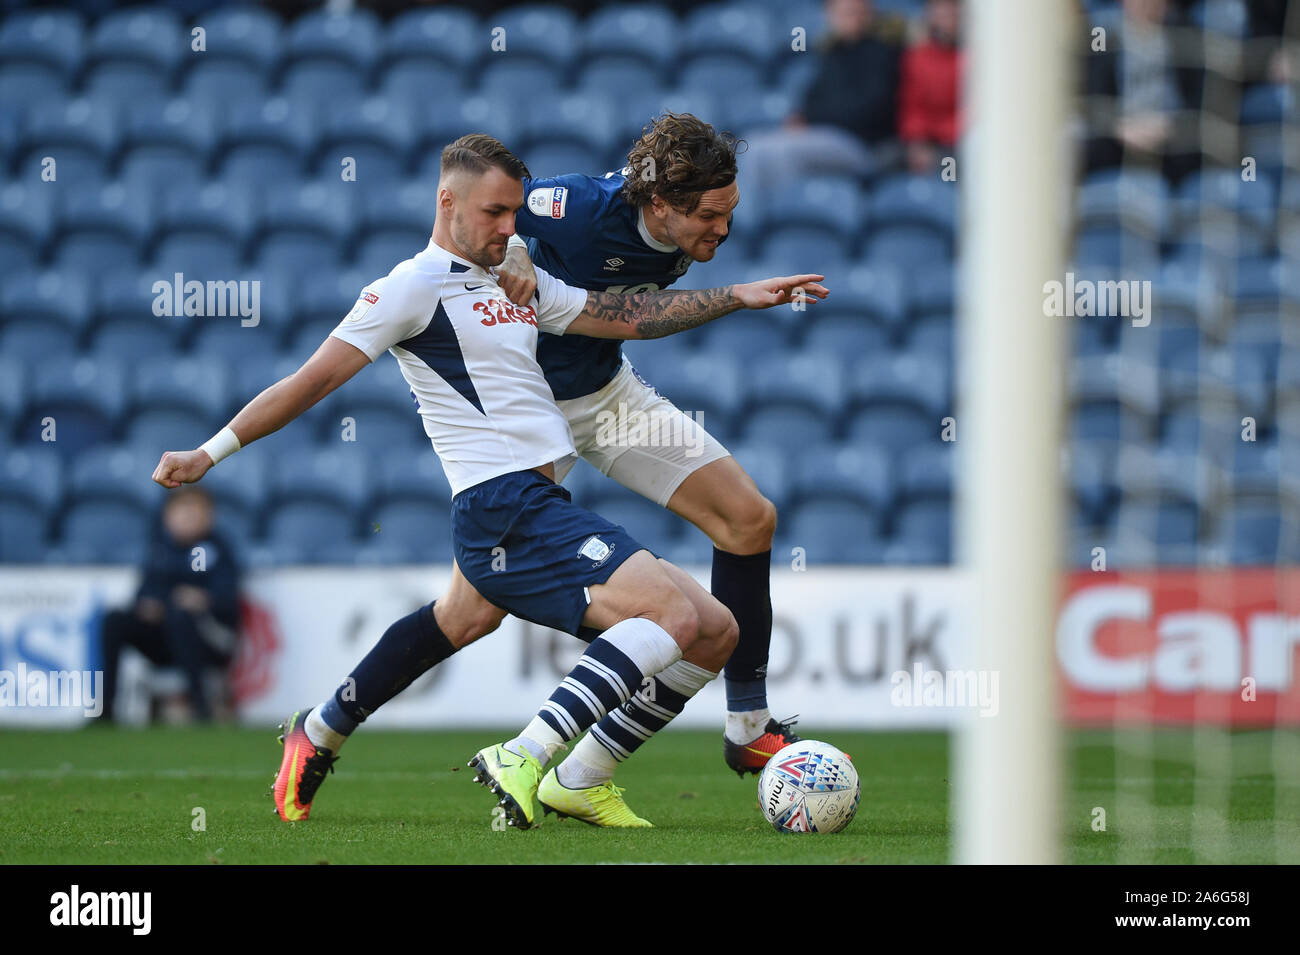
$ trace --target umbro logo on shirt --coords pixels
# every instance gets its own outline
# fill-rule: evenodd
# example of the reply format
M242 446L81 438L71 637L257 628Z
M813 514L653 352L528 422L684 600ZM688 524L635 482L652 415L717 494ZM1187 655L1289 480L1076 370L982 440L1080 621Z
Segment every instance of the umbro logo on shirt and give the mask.
M618 257L613 257L606 260L605 269L607 271L617 271L625 264L624 260Z

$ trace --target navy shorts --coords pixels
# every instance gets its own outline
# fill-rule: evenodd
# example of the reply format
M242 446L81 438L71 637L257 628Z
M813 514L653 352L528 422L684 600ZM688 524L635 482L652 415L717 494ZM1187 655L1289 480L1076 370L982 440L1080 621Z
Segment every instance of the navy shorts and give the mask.
M620 526L573 503L569 491L532 469L499 476L462 491L452 499L451 519L454 555L462 573L484 598L515 616L578 636L589 601L585 588L606 582L620 565L643 547Z

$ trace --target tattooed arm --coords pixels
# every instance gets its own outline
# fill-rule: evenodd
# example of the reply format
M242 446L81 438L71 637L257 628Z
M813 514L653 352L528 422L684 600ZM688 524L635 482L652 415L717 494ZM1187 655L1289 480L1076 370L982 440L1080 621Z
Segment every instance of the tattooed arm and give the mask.
M791 302L801 294L805 300L826 298L828 291L818 283L824 276L807 274L704 290L670 290L624 294L590 291L584 308L566 329L566 334L577 334L600 338L641 339L659 338L695 327L742 308L761 309Z

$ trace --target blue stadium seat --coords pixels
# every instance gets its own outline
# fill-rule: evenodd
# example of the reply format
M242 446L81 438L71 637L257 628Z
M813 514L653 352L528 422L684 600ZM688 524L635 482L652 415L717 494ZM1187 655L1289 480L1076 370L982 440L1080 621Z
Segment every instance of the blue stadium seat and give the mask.
M0 564L11 563L35 563L45 559L48 551L47 534L49 520L38 506L6 496L0 499Z
M913 275L906 288L906 310L910 321L936 316L950 320L955 311L955 266L950 263L938 263L922 269Z
M730 102L734 98L746 98L764 87L767 69L757 64L747 56L708 53L692 56L679 71L676 81L684 88L700 87L710 89L720 96L724 102ZM719 119L709 118L716 123L720 123Z
M225 419L212 417L191 410L163 407L150 409L139 409L134 412L126 428L125 441L134 446L156 448L159 454L166 450L185 450L198 446L225 424Z
M950 413L950 370L942 358L914 352L899 352L866 356L853 363L848 386L848 399L854 408L885 408L915 409L927 417L934 425L927 432L936 437L939 432L939 419Z
M1149 237L1158 237L1165 232L1169 211L1169 191L1166 182L1158 172L1146 170L1116 170L1101 170L1089 176L1079 190L1076 205L1076 227L1080 229L1097 228L1127 228Z
M597 8L586 21L584 41L585 61L591 63L605 57L641 60L661 75L672 66L678 51L674 39L679 34L680 25L670 9L653 3L617 3Z
M407 561L425 563L450 561L453 557L450 512L449 507L416 501L395 501L365 512L366 524L362 529L367 543L381 543L388 547L398 548Z
M1118 490L1115 478L1115 446L1104 443L1074 442L1068 446L1068 458L1064 463L1063 476L1073 495L1076 503L1076 512L1086 516L1084 523L1088 526L1102 526L1118 497Z
M122 444L88 449L67 460L67 499L81 503L104 502L119 502L132 505L144 513L153 510L161 504L166 492L152 480L152 474L163 452L171 448L148 444ZM192 443L182 447L193 447Z
M352 445L337 442L313 449L296 450L279 454L270 476L271 493L276 507L283 501L319 501L330 502L346 508L358 507L363 504L369 492L370 454Z
M377 455L378 466L375 472L375 501L381 503L412 502L431 509L450 509L451 490L439 457L426 440L425 445L418 451L402 448L395 448Z
M745 442L770 445L792 456L800 454L804 448L811 444L830 442L833 436L833 429L825 414L804 406L783 404L766 405L745 414L743 422L743 437Z
M836 416L846 398L842 357L832 352L800 352L786 355L776 351L761 357L757 355L748 364L746 401L751 407L780 404L800 406L829 417Z
M14 424L26 400L27 372L27 364L17 356L6 353L0 353L0 437L7 441Z
M781 514L787 506L791 492L791 459L778 448L759 442L732 445L727 448L736 460L754 481L760 492L774 503L778 511L778 520L783 520Z
M488 63L495 56L526 57L549 65L562 73L576 59L580 51L581 26L575 13L558 4L532 3L511 7L492 16L490 26L494 31L498 26L504 30L505 50L500 53L488 53Z
M670 357L665 361L643 361L641 357L633 358L636 367L644 369L647 378L657 391L683 411L704 413L704 429L712 431L715 422L730 422L742 406L741 367L746 358L726 349L710 347L697 352L685 352L674 349L665 352ZM637 353L638 357L659 350L653 347L665 343L655 342Z
M1218 490L1218 476L1209 461L1193 452L1171 449L1153 449L1148 447L1128 446L1121 449L1116 459L1115 482L1122 492L1122 505L1153 502L1165 505L1182 505L1193 511L1209 505Z
M281 75L277 93L291 102L297 108L313 109L324 115L335 105L361 99L366 93L366 75L363 69L348 62L327 58L311 58L290 64Z
M815 316L803 339L803 347L808 350L834 352L848 359L853 359L890 349L890 330L868 318L840 313L823 316ZM818 303L813 310L822 308Z
M688 335L674 335L659 339L642 341L636 340L623 342L622 351L632 364L639 375L653 385L660 372L670 374L673 367L687 355L696 354L698 350L692 347L692 337Z
M0 253L9 269L16 270L38 266L41 251L52 233L55 214L54 197L50 189L41 187L49 184L9 182L0 187Z
M912 446L903 453L896 468L896 479L899 497L906 501L913 502L931 500L948 502L952 494L954 462L954 442L935 441Z
M642 91L619 101L622 105L617 117L618 129L616 144L626 152L627 147L640 136L642 129L665 110L691 113L708 121L720 113L719 98L708 89L690 89L682 87L666 90L657 88Z
M50 355L75 353L79 346L79 332L67 326L52 323L39 319L18 318L7 322L0 329L0 348L5 354L21 359L25 362L37 361Z
M189 44L183 39L182 26L176 14L163 7L125 9L110 13L99 19L90 34L86 56L90 63L119 61L143 64L160 71L169 71L189 48Z
M217 135L216 119L211 104L179 97L162 102L148 101L127 107L125 119L124 151L119 166L120 178L137 179L156 187L160 183L172 184L186 180L200 178L205 172L208 152L214 147Z
M236 6L231 8L217 7L203 14L201 24L205 31L206 51L198 58L201 62L226 61L240 64L246 73L253 74L267 71L279 56L283 39L282 21L272 12L258 7ZM197 63L190 70L197 68Z
M441 60L407 58L392 64L385 71L379 85L381 95L402 104L415 113L425 104L430 96L457 97L463 94L466 78L462 69Z
M346 316L358 299L364 287L376 278L375 274L355 269L347 269L314 276L303 282L292 299L292 321L287 327L291 338L295 336L307 325L328 325L331 330Z
M303 183L272 192L267 196L263 220L266 226L258 246L256 256L261 265L285 269L297 275L321 272L338 259L345 238L353 226L353 195L348 184L338 180L322 179Z
M328 112L324 132L318 147L319 154L318 171L324 177L339 178L342 158L347 156L355 158L357 179L368 184L380 179L399 179L405 164L405 154L413 147L415 136L410 116L399 102L381 97L370 97L360 102L341 104Z
M277 179L297 179L303 168L302 158L310 152L317 136L314 112L282 97L277 97L264 101L241 101L236 103L229 113L219 152L222 158L220 173L233 181L254 182L271 182Z
M1237 409L1221 403L1201 404L1186 403L1162 414L1159 420L1160 443L1162 447L1183 451L1192 451L1215 457L1228 453L1241 438L1241 416Z
M429 447L429 441L416 408L410 402L405 406L391 402L383 403L362 403L354 400L346 389L331 405L333 412L332 421L338 424L347 419L351 419L349 433L358 448L371 454L392 449L405 449L409 452ZM396 365L396 361L384 361L385 365Z
M763 90L759 89L737 98L728 104L727 125L743 138L756 131L777 128L797 109L797 99L785 90Z
M21 63L44 65L66 77L72 77L81 64L85 46L85 39L81 16L67 10L10 10L0 25L0 60L6 64Z
M927 227L906 225L881 228L874 232L867 241L863 257L873 265L894 267L910 272L938 261L946 261L952 259L951 242Z
M350 67L359 74L363 74L379 55L382 27L378 17L371 10L355 9L343 11L317 9L299 16L287 27L282 48L283 62L293 66L319 64L337 64Z
M1218 401L1234 405L1245 414L1250 414L1258 419L1267 412L1271 390L1265 368L1250 351L1235 351L1225 348L1202 348L1198 346L1179 350L1163 362L1161 372L1162 408L1167 411L1176 409L1182 403Z
M129 403L135 413L153 409L166 409L183 411L213 419L224 417L229 404L229 384L226 364L219 360L201 356L189 357L176 357L166 362L138 362L135 367L129 388Z
M246 522L251 522L260 512L267 495L267 474L269 463L269 455L244 453L235 455L222 462L220 467L214 468L205 475L202 484L213 496L216 505L219 525L224 526L224 519L233 514L237 514Z
M490 51L490 33L469 10L453 7L440 7L431 9L414 9L401 12L390 21L384 35L381 62L400 63L407 60L441 62L460 70L466 69Z
M226 59L198 59L188 68L180 85L180 94L190 100L216 109L224 114L224 108L241 103L261 103L270 97L269 88L263 72L251 70L244 62Z
M205 318L194 321L188 351L196 357L222 360L234 366L260 353L276 354L281 338L281 333L269 323L263 322L255 326L244 327L238 318L228 316ZM266 381L262 387L270 386L274 381ZM247 395L246 401L255 396L254 392Z
M767 275L785 275L809 273L826 275L843 274L849 270L845 242L836 232L823 226L792 226L775 229L763 240L761 255L765 265L776 270Z
M612 88L592 87L552 97L546 111L525 111L521 117L520 148L530 152L540 146L556 144L580 147L590 151L595 156L584 156L580 164L572 168L562 167L552 168L530 165L530 169L536 177L590 169L595 159L599 159L617 135L617 94Z
M1243 180L1239 169L1208 169L1188 175L1180 184L1175 195L1174 218L1170 225L1171 233L1168 238L1177 239L1180 233L1198 221L1218 213L1235 212L1241 225L1254 231L1256 240L1266 246L1276 224L1277 190L1271 176L1261 175L1253 182ZM1246 235L1238 237L1239 241L1251 238Z
M44 157L51 156L56 159L56 174L65 183L86 183L107 178L109 161L117 146L121 126L115 110L85 98L79 98L44 105L41 109L29 111L22 139L15 151L21 162L21 172L29 182L40 183Z
M887 449L892 453L900 453L906 449L935 439L941 429L941 422L931 415L924 412L914 405L874 404L848 414L846 437L849 442L872 445Z
M581 173L598 176L607 170L602 152L575 143L548 143L537 146L532 146L523 151L521 156L532 173L540 178L570 173Z
M151 206L140 193L119 183L93 184L68 192L56 224L57 260L94 273L133 267L137 264L152 226Z
M121 103L165 100L173 91L173 87L168 73L160 71L146 62L132 62L117 60L103 63L88 69L82 84L82 93L93 101Z
M953 358L955 333L952 315L939 315L922 318L910 323L907 331L906 346L909 351L918 354L927 354L938 358L951 367Z
M47 560L60 563L86 563L139 565L145 555L149 530L150 515L148 510L125 500L79 500L62 515L59 543L47 553Z
M229 268L225 263L242 261L244 248L253 235L257 219L255 195L246 184L230 181L210 181L198 186L185 185L168 189L155 219L157 242L154 249L155 261L181 256L170 249L173 243L201 243L188 248L198 254L197 263L202 264L214 258L222 262L222 268Z
M952 508L949 502L937 500L924 500L900 506L893 518L893 535L896 540L914 542L918 547L931 550L940 562L946 563L950 559L952 532Z
M93 314L90 282L85 275L72 271L12 271L4 277L0 295L0 322L28 321L65 327L79 337L90 326Z
M792 462L794 474L791 491L798 502L843 500L867 507L877 514L886 513L894 497L894 484L888 455L878 448L858 445L831 444L810 447Z
M473 95L436 100L425 105L417 112L417 158L416 180L437 179L441 149L470 129L488 134L507 144L518 142L521 124L520 111L513 103L514 94L508 97L491 97L483 95Z
M875 515L867 508L844 501L809 501L796 508L788 520L788 529L778 533L785 546L781 549L788 553L790 547L801 547L810 566L828 563L877 563L882 559L884 546L880 539Z
M1074 434L1076 440L1118 441L1122 437L1132 441L1151 436L1159 403L1158 378L1150 366L1121 354L1077 359L1071 364L1069 386L1073 409Z
M874 188L869 205L870 223L892 227L903 226L924 227L949 240L955 234L957 219L957 197L955 184L943 182L931 175L906 175L884 179Z
M267 544L271 547L279 563L293 564L350 562L352 554L358 544L356 515L350 507L321 499L302 500L286 498L267 510L265 518Z
M1286 514L1280 497L1269 501L1253 497L1240 503L1235 502L1220 510L1215 516L1216 532L1213 539L1234 565L1274 566L1284 563L1294 563L1300 555L1300 544L1297 540L1295 513Z
M1277 124L1283 122L1285 117L1294 110L1294 98L1286 85L1278 83L1263 83L1248 88L1242 97L1239 113L1240 122L1244 125L1267 124Z
M0 500L6 503L21 504L41 520L42 528L36 539L38 544L44 537L43 521L56 512L64 491L64 462L55 445L47 445L33 447L0 449ZM9 529L5 528L0 533L0 560L4 559L5 541L11 541ZM23 533L30 533L30 525L25 524Z
M132 356L137 348L148 344L147 353L152 355L177 349L194 319L181 315L155 315L155 307L175 309L175 297L171 289L154 292L155 283L161 280L174 284L174 274L163 274L151 269L129 269L106 275L100 283L95 304L96 321L93 329L89 331L91 347L107 356L120 358Z
M1195 26L1203 28L1207 34L1214 33L1223 34L1225 38L1245 38L1249 34L1250 22L1246 4L1240 0L1214 0L1210 2L1202 0L1191 5L1188 18Z
M833 232L846 246L859 230L865 210L859 199L858 183L850 179L824 176L803 179L778 193L765 199L760 227L765 230L776 230L793 226L810 226Z
M1292 508L1300 504L1300 475L1294 465L1296 456L1295 445L1288 440L1269 442L1258 441L1252 442L1237 442L1233 454L1223 463L1225 486L1239 496L1254 495L1269 497L1281 495Z
M1200 513L1196 505L1187 501L1163 502L1144 500L1133 501L1121 500L1116 515L1117 525L1124 534L1135 535L1155 545L1159 559L1183 563L1185 553L1194 550L1200 535Z
M707 4L693 10L687 15L684 29L679 34L684 56L731 54L746 57L757 65L764 66L776 59L778 54L788 49L788 33L782 37L777 35L770 16L766 10L745 2Z
M788 348L790 337L779 318L765 314L749 315L744 320L728 322L725 318L711 323L699 333L698 348L716 354L728 354L744 362L765 355L784 351Z
M1158 242L1152 238L1135 231L1115 226L1094 226L1080 231L1076 234L1073 255L1073 260L1085 268L1101 268L1131 272L1152 270L1158 265L1160 254Z
M434 212L436 208L436 184L427 180L412 179L403 181L376 183L362 195L363 208L360 213L359 234L363 236L398 229L405 233L413 229L431 232Z
M489 59L478 75L478 92L482 95L495 99L519 96L521 91L527 90L534 95L550 97L556 94L564 85L564 76L560 68L544 61L508 58Z
M0 104L17 107L34 102L43 97L56 101L68 97L72 91L71 78L57 67L41 62L15 62L0 59Z

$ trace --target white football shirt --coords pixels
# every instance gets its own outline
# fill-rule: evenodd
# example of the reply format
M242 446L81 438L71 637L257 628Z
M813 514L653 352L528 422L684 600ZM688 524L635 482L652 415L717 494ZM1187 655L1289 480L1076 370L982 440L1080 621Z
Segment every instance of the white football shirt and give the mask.
M538 329L561 335L586 304L587 291L569 286L539 268L536 305L512 305L492 273L439 247L432 240L426 248L362 290L356 305L330 334L357 347L373 361L386 350L395 357L416 398L425 429L443 465L453 494L500 475L533 468L576 453L566 418L559 409L536 358Z

